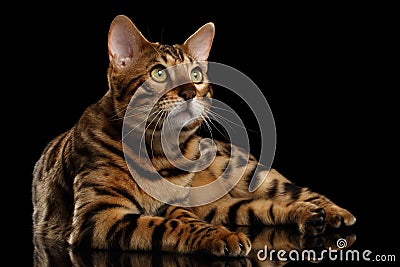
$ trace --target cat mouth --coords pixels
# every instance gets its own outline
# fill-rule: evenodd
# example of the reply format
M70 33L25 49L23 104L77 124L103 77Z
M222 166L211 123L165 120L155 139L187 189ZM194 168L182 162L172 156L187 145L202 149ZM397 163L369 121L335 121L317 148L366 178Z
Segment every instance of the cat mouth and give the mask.
M187 124L191 124L191 123L201 119L203 110L205 110L201 107L202 106L195 103L191 100L182 103L172 108L173 109L169 112L168 119L169 120L177 125L182 126Z
M192 100L190 100L185 102L184 102L178 105L172 109L171 114L172 115L179 115L181 113L189 113L190 115L194 115L194 113L193 109L194 109Z

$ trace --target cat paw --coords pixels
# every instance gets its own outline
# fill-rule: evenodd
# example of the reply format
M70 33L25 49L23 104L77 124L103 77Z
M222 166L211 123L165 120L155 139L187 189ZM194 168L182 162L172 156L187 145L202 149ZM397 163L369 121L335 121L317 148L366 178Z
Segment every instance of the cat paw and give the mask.
M247 236L243 233L239 232L231 232L220 226L216 232L209 234L209 241L206 248L212 255L217 256L224 256L233 257L244 256L248 255L251 249L251 243Z
M342 226L350 226L356 223L356 217L348 211L335 205L330 205L332 206L328 206L324 207L324 208L326 212L326 220L329 225L335 228L338 228Z
M326 225L326 213L324 209L322 208L314 208L309 210L307 214L303 216L302 220L299 225L299 229L302 234L312 236L316 236L323 233L325 231Z

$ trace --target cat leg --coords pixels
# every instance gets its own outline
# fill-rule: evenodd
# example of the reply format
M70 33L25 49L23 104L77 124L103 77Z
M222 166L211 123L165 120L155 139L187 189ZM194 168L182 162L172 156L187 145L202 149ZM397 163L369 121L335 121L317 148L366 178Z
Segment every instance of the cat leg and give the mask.
M226 195L224 198L206 205L192 208L195 213L202 219L213 224L234 225L252 225L257 224L274 225L297 224L299 231L303 234L314 236L322 233L325 229L325 211L319 206L309 202L286 202L278 201L261 197L257 198L232 198Z
M95 199L85 198L85 190L81 190L77 197L69 243L74 246L82 246L97 249L109 249L114 248L126 251L164 251L182 253L209 253L218 256L245 256L250 252L251 244L247 237L242 233L231 232L224 227L207 224L203 222L185 221L190 219L183 216L179 219L173 219L174 216L165 217L140 214L134 203L125 198L110 197L109 195L105 197L99 196ZM103 195L107 192L102 187Z
M249 173L255 174L253 173L252 168L254 169L256 165L250 166L249 164L247 172L229 194L234 197L264 197L268 199L273 200L285 206L289 206L295 203L298 205L307 205L311 204L323 209L325 213L325 218L328 224L336 229L343 225L348 226L353 225L356 221L355 216L347 210L337 205L325 196L315 192L306 187L299 187L290 181L276 170L274 169L267 170L261 168L261 171L257 172L253 179L260 179L265 177L259 187L255 191L250 193L248 190L250 180L253 176L250 177Z
M238 248L246 254L250 251L251 247L251 243L247 237L242 233L238 233L230 232L228 229L221 225L214 225L207 222L201 219L189 209L175 206L169 206L159 215L165 218L178 220L188 224L194 228L190 229L194 236L192 241L196 244L202 242L203 237L209 237L212 239L217 236L215 243L227 243L225 244L215 245L218 247L225 246L224 250L225 254L233 253L234 254L240 254L240 252L235 252ZM222 241L218 236L221 234L216 232L222 232L225 236Z
M317 193L305 187L300 187L296 185L281 174L275 169L266 167L259 163L255 157L237 146L231 145L221 142L217 142L218 154L214 161L207 170L197 173L193 182L194 186L204 185L217 179L220 187L229 189L228 195L233 198L266 198L281 206L291 206L295 202L299 202L308 207L310 211L321 207L325 213L325 218L328 224L335 228L341 227L342 225L349 226L354 224L356 220L355 216L347 210L337 205L325 196ZM237 176L240 175L239 182ZM250 188L253 192L248 192ZM311 214L307 214L306 217Z

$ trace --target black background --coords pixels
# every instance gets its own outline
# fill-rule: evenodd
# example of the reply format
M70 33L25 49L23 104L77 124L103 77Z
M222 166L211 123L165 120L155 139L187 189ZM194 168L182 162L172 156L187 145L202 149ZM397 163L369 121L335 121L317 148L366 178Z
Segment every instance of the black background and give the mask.
M395 92L398 88L398 72L393 71L398 62L395 58L398 46L394 41L399 29L395 25L396 17L392 6L377 6L369 3L347 4L262 6L251 2L222 4L220 8L202 1L188 1L181 5L175 2L153 2L139 6L133 1L115 1L106 4L94 3L88 6L79 3L53 1L45 5L21 6L9 12L14 16L4 24L4 45L10 48L3 51L6 70L3 81L8 80L3 98L5 147L11 148L5 168L13 170L3 177L13 184L5 190L13 197L6 200L7 213L4 217L12 225L6 230L12 250L25 258L31 258L31 172L45 145L56 135L70 128L79 117L85 107L99 99L107 91L106 72L108 63L107 34L112 19L119 14L127 14L149 40L170 44L181 43L204 23L211 21L215 23L216 33L209 60L232 66L250 77L263 92L273 113L276 125L277 143L273 166L295 183L306 186L329 197L335 202L353 212L357 218L355 230L358 238L353 248L368 249L378 253L399 255L397 214L398 210L397 162L399 158L397 145L398 101ZM235 99L217 91L215 97L235 108ZM249 128L257 126L244 107L236 111L245 118L249 118ZM251 136L252 148L257 155L258 136Z

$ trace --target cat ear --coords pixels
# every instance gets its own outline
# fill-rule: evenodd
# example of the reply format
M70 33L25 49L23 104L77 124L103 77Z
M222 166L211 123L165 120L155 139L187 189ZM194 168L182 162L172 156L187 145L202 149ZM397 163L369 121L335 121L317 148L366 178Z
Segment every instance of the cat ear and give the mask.
M139 58L144 47L149 43L129 18L123 15L117 15L111 23L108 35L108 52L110 61L118 68L121 69L127 65L135 61Z
M212 43L215 33L215 27L213 23L209 22L201 27L184 42L184 46L186 46L190 54L198 61L204 61L208 58L211 48Z

